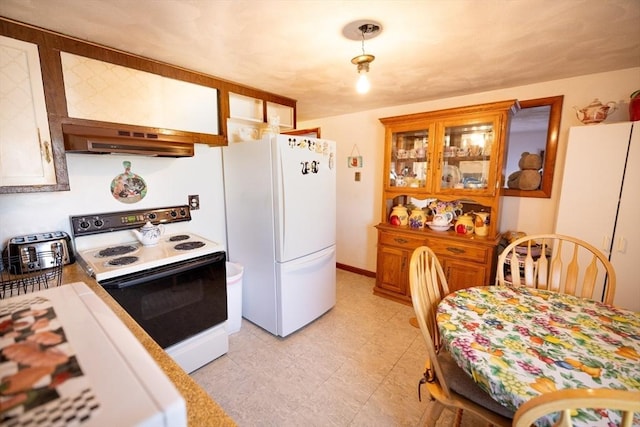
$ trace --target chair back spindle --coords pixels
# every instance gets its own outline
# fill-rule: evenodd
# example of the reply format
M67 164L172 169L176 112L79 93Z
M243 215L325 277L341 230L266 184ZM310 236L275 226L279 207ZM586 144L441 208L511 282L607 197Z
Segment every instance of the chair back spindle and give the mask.
M612 305L615 292L616 277L613 267L605 255L600 251L588 243L573 237L554 234L539 234L519 238L508 245L498 258L498 268L496 276L496 284L500 285L525 286L532 288L543 289L594 299L594 292L602 277L604 284L604 302ZM510 268L510 278L505 277L505 268L508 264ZM599 294L595 299L599 299Z

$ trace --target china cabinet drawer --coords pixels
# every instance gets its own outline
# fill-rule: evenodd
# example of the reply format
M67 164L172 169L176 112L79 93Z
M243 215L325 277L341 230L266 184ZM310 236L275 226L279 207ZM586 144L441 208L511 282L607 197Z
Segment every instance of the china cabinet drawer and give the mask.
M428 246L439 256L453 257L483 264L488 262L489 258L489 250L483 247L463 245L456 242L441 240L430 239L426 244Z
M417 237L409 236L402 234L394 234L381 232L379 236L379 245L386 245L400 247L408 249L414 249L420 246L425 245L425 239L422 237Z

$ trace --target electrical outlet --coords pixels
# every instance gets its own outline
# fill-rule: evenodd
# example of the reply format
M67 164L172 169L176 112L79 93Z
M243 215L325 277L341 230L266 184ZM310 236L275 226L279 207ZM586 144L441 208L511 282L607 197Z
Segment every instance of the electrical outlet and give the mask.
M188 197L189 203L188 201L191 210L198 210L200 207L199 195L189 195Z

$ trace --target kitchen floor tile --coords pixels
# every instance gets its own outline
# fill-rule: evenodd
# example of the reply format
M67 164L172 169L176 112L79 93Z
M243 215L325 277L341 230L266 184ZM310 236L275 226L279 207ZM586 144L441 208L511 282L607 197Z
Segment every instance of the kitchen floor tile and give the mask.
M372 295L375 279L337 269L337 302L333 309L306 327L285 338L276 337L243 318L240 332L230 335L228 353L190 374L240 427L265 426L421 426L429 401L418 402L417 385L423 371L425 347L419 330L408 323L414 313L411 307ZM445 410L437 423L437 427L452 425L453 411ZM462 427L478 426L480 421L466 413L462 421Z

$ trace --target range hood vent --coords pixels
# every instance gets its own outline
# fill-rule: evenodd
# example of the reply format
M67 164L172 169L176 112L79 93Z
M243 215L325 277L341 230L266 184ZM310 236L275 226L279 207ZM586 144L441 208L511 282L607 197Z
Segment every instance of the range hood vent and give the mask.
M132 154L162 157L192 157L194 153L194 139L186 135L181 135L158 133L153 133L133 130L68 124L63 124L64 144L66 152L94 154Z

